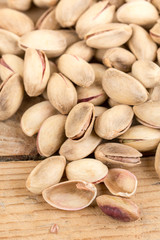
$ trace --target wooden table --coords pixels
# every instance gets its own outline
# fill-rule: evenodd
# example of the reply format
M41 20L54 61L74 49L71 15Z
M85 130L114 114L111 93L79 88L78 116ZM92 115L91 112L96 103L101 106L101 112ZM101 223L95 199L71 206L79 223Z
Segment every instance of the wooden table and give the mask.
M138 177L138 187L136 195L132 197L141 208L141 219L135 222L129 223L118 222L104 215L95 204L83 210L75 212L70 212L58 210L53 208L46 203L41 196L36 196L28 191L25 187L25 181L30 171L39 163L34 161L2 162L0 164L0 240L10 239L11 240L89 240L160 240L160 182L155 173L153 165L154 161L152 157L148 159L142 159L142 165L131 170ZM58 234L50 233L50 228L54 223L58 224L59 228ZM103 187L103 183L98 186L98 191L104 194L109 192Z

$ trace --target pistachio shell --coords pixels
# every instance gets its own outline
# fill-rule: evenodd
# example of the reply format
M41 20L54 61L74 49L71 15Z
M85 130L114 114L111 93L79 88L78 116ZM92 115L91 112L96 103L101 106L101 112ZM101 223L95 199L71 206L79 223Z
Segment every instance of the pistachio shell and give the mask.
M111 98L109 98L108 101L109 106L112 107L119 105L121 104L115 101Z
M107 108L105 107L99 106L95 106L95 117L98 117L99 116L107 110Z
M160 4L159 0L152 0L152 4L160 11Z
M111 68L107 70L106 70L105 74L103 78L102 85L107 95L115 101L124 104L133 105L137 105L146 101L147 101L148 96L148 92L140 82L131 76L121 71Z
M160 22L156 23L150 30L150 35L154 42L160 44L160 29L159 31L160 26Z
M24 1L20 0L7 0L7 4L9 8L12 8L20 11L24 11L28 10L31 6L31 4L32 0L22 0Z
M160 101L160 86L157 86L149 90L149 95L150 93L149 98L150 100L156 102Z
M124 5L125 0L110 0L110 3L114 5L115 5L116 8L119 8L123 3Z
M27 189L33 193L37 194L41 194L43 190L60 182L62 176L65 168L66 162L65 158L62 156L53 156L42 161L34 168L30 174L27 179L26 184Z
M36 6L44 8L49 7L56 5L56 3L59 1L57 0L33 0L33 1Z
M80 103L73 107L69 114L68 115L65 126L65 132L67 137L72 139L73 140L81 141L85 139L88 135L89 136L92 130L94 122L95 117L94 106L92 103L88 103L87 102L83 103Z
M155 159L155 163L154 164L155 170L159 178L160 178L160 144L159 144L156 151Z
M88 183L84 181L76 180L72 180L74 181L70 181L62 182L56 185L50 187L44 190L42 194L45 201L52 206L59 209L71 211L75 211L80 210L88 206L92 203L95 198L97 194L97 190L95 186L91 183Z
M68 47L77 42L78 41L79 41L78 35L77 34L75 30L65 29L60 29L59 32L64 36L66 40L67 46Z
M132 167L140 164L141 163L140 158L143 155L135 149L129 146L123 145L125 144L113 143L106 143L98 146L95 151L95 158L103 162L108 164L112 164L121 166Z
M96 49L95 54L95 58L100 62L102 62L102 60L106 51L106 49Z

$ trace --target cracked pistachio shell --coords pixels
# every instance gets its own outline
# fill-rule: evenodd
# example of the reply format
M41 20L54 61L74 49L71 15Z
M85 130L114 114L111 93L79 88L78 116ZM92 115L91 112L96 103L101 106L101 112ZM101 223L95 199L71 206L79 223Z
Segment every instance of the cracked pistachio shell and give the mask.
M50 76L50 68L48 60L44 52L42 51L29 48L28 48L25 53L24 64L24 70L23 74L24 82L24 86L26 91L29 96L37 96L43 93L44 90L46 86ZM33 70L34 68L34 72Z
M160 130L147 127L148 126L139 125L131 127L128 131L123 134L124 135L119 136L119 141L124 144L132 147L138 150L143 152L148 151L154 150L157 146L160 141Z
M159 17L157 9L150 3L146 1L133 1L122 5L117 11L117 18L119 22L130 24L129 23L139 24L137 25L145 26L154 24L158 18Z
M147 101L148 97L148 93L144 86L136 79L128 74L113 68L111 68L105 71L102 83L103 88L107 95L115 101L123 104L132 105L137 105L146 101Z
M22 0L24 1L20 0L7 0L7 4L9 8L12 8L20 11L24 11L28 10L31 6L31 4L32 0Z
M24 133L29 136L32 136L38 132L41 126L46 119L53 115L57 113L56 109L51 105L49 101L44 101L39 103L38 103L27 109L22 116L21 121L21 127Z
M92 58L94 54L95 51L93 51L95 50L86 45L85 41L83 40L81 41L76 42L68 48L65 52L65 54L69 54L74 55L80 57L86 61L89 62Z
M98 117L99 116L107 110L107 108L105 107L99 106L95 106L95 117Z
M29 191L35 194L41 194L43 190L60 182L61 179L65 168L66 162L65 158L62 156L53 156L41 161L32 171L29 175L26 182L26 186Z
M73 140L81 141L87 138L87 136L89 136L93 128L95 117L94 105L92 103L84 102L85 103L80 103L74 106L70 112L69 113L66 120L65 127L65 132L67 137Z
M6 54L10 54L21 55L23 52L18 45L18 42L20 38L19 37L19 36L13 33L3 29L0 29L0 53L1 55Z
M67 78L63 75L59 73L54 73L51 77L48 84L47 91L47 95L51 103L60 113L64 114L68 114L73 107L77 104L77 93L75 88L72 82Z
M159 178L160 178L160 144L159 144L156 151L155 160L154 164L155 170Z
M118 48L113 48L106 50L105 54L104 55L102 60L104 65L111 68L113 67L124 72L129 72L131 71L131 67L132 65L136 60L135 56L129 51L121 47L116 47Z
M149 60L137 60L132 66L132 73L133 77L134 77L140 81L146 88L152 88L156 86L156 85L160 85L160 67L156 64L153 62Z
M19 43L19 47L25 51L27 48L31 48L36 49L42 51L44 51L47 56L50 57L56 57L62 54L64 51L67 45L66 40L63 34L58 30L49 30L44 29L40 30L36 30L25 34L20 38Z
M68 0L60 0L56 8L56 18L57 20L63 28L65 27L69 27L74 26L77 20L84 11L89 7L92 2L92 0L86 0L82 2L82 0L70 0L69 4L68 5Z
M140 158L142 155L140 152L133 148L129 146L123 145L125 144L113 143L105 143L98 146L95 151L95 158L103 162L104 163L111 165L116 165L124 167L133 167L140 164L141 163Z
M94 129L97 135L104 139L110 140L115 138L127 131L128 129L131 125L134 113L131 107L126 105L119 105L112 107L113 108L107 110L102 114L98 117L96 118L95 122Z
M132 30L133 32L131 37L128 42L128 44L129 48L134 55L135 55L138 60L140 59L144 59L152 61L154 61L156 57L157 51L157 46L152 39L148 33L145 29L137 25L133 24L131 24Z
M132 200L119 197L112 196L108 195L101 195L96 198L96 201L101 210L107 215L117 220L123 221L124 222L128 222L135 221L140 218L140 210L139 208Z
M34 4L39 7L42 8L46 8L56 5L59 0L33 0Z
M82 180L88 182L94 183L98 183L103 180L106 176L108 172L108 167L101 162L101 161L91 158L86 158L82 159L68 163L66 167L66 175L69 181L70 180Z
M46 189L42 192L42 195L45 201L52 206L59 209L70 211L77 211L89 206L93 201L95 198L97 194L97 190L94 184L79 180L74 180L70 181L65 181L50 187Z
M88 87L94 82L95 78L94 70L92 68L90 64L81 58L80 57L68 54L64 54L59 58L58 63L58 68L60 71L61 72L73 82L79 86L86 87Z
M92 133L85 139L80 142L75 141L71 139L67 139L62 145L60 149L59 154L64 156L67 160L72 161L87 157L89 155L90 155L101 142L101 138L97 136L94 132L93 130Z
M160 101L160 86L156 86L156 87L150 89L149 92L150 96L149 94L149 99L154 102Z
M130 197L135 194L137 187L137 179L135 175L129 171L124 169L118 168L114 168L109 170L107 175L104 180L104 184L113 195L124 197Z
M3 82L0 86L0 121L6 120L7 119L11 117L17 111L21 104L23 99L24 93L22 78L17 74L13 74L12 76Z
M120 23L107 23L107 24L94 27L85 35L86 43L88 46L99 49L109 48L116 47L120 46L128 41L132 34L132 29L129 25Z
M0 27L4 29L12 32L18 35L18 36L22 36L24 34L33 30L34 28L34 24L32 20L27 16L23 13L19 12L19 11L7 8L4 8L0 9Z
M93 27L112 22L115 11L115 6L110 4L110 1L101 1L96 3L92 6L86 11L81 15L77 22L76 27L76 31L78 34L80 38L84 38L85 36Z
M55 115L54 115L46 119L41 126L37 137L37 149L40 155L48 157L55 153L58 150L65 140L65 132L64 128L65 126L66 116L59 114Z
M154 42L160 44L160 22L156 23L150 30L150 35Z
M3 81L4 81L9 78L9 77L15 73L19 74L22 78L23 76L23 69L24 63L23 59L22 59L19 57L15 55L11 54L4 54L0 60L0 76L2 80Z
M141 104L138 106L134 106L133 109L138 121L142 124L149 127L156 128L160 129L160 102L147 102L142 104Z

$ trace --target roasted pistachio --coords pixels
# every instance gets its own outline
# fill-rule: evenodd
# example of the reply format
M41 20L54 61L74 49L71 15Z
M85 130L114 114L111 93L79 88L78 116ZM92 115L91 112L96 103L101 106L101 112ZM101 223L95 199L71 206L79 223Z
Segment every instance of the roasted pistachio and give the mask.
M20 0L7 0L8 7L11 8L21 11L25 11L29 9L31 6L31 4L32 0L22 0L24 1Z
M36 6L44 8L49 7L56 5L56 3L60 0L33 0L33 1Z
M160 179L160 144L159 144L156 151L155 160L154 166L157 174Z
M160 26L160 22L156 23L150 30L150 35L154 42L155 42L159 44L160 44L160 29L159 31Z
M95 117L98 117L99 116L107 110L107 108L105 107L99 106L95 106Z
M155 102L160 101L160 86L156 86L156 87L150 89L149 92L149 98L150 100Z

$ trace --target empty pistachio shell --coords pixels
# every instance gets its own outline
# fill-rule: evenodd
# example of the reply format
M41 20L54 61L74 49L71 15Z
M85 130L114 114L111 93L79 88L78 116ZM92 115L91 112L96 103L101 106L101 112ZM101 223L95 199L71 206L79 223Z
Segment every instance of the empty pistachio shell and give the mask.
M107 24L94 27L87 33L85 37L86 41L86 44L91 47L100 49L116 47L120 46L128 41L132 34L132 29L129 25L125 24L117 23L107 23Z
M159 44L160 44L160 29L159 31L160 26L160 22L156 23L150 30L150 35L154 42L155 42Z
M70 181L62 182L56 185L50 187L44 190L42 194L45 201L52 206L59 209L71 211L75 211L80 210L88 206L92 203L95 198L97 194L97 190L94 184L83 181L77 180L72 180L74 181Z
M104 180L104 183L110 192L114 195L125 197L130 197L134 194L135 194L137 187L137 180L136 176L129 171L124 169L119 168L115 168L109 170L107 175Z
M78 20L76 26L76 31L78 34L80 38L84 38L84 37L93 27L108 23L112 21L113 19L114 14L115 10L115 6L110 4L110 1L106 0L108 1L101 1L96 3L92 6L86 11L84 12Z
M115 48L107 49L104 55L102 60L105 66L106 65L108 67L113 67L124 72L129 72L131 69L132 64L136 61L136 59L134 55L129 51L123 48L119 47Z
M58 1L59 0L33 0L34 4L39 7L43 7L42 8L54 6Z
M155 165L155 170L158 175L159 179L160 177L160 144L159 144L156 151L155 160L154 167Z
M60 147L65 140L65 134L64 129L66 118L66 116L58 114L59 115L55 115L48 118L44 121L38 133L37 140L37 148L40 155L48 157L55 153Z
M138 150L143 152L153 150L155 149L160 141L160 130L151 128L142 125L138 125L132 127L128 130L123 135L119 136L119 141L126 145L133 147Z
M80 103L73 107L69 114L68 115L65 126L65 132L67 137L72 139L73 140L77 140L81 141L85 139L88 135L89 136L92 130L94 122L95 117L94 106L92 103L88 103L86 102L84 103Z
M19 57L15 55L11 54L4 54L0 60L0 76L2 80L3 81L4 81L9 78L9 77L15 73L18 73L22 78L23 76L23 60Z
M17 111L21 104L23 99L24 92L22 78L17 74L13 74L12 76L3 82L0 86L0 122L9 118Z
M151 60L151 61L155 60L157 52L157 46L152 39L148 33L145 29L137 25L133 24L131 24L132 30L133 31L132 36L129 40L128 43L129 48L136 57L138 59L144 59Z
M118 105L114 107L113 107L110 109L109 109L103 113L98 117L96 119L94 128L97 135L105 139L109 139L108 140L115 138L120 135L127 131L130 126L132 122L133 116L134 115L133 112L132 108L126 105Z
M43 122L49 117L56 113L56 109L51 105L49 101L45 101L38 103L27 109L22 116L21 121L21 127L24 133L29 136L32 136L38 132Z
M22 0L24 1L20 0L7 0L7 4L9 8L12 8L20 11L24 11L28 10L31 6L31 4L32 0Z
M136 221L140 216L140 211L138 207L132 200L119 197L112 196L106 195L102 195L96 198L96 200L98 205L103 212L107 215L117 220L123 221L125 222Z
M87 159L82 159L68 163L66 169L66 175L69 180L82 180L87 182L96 183L100 182L105 177L107 176L108 170L107 166L105 165L100 161L90 158L85 158Z
M62 74L54 73L51 77L48 84L47 91L47 95L51 103L60 113L64 114L68 114L72 108L76 105L77 101L77 93L75 88L72 82L63 75Z
M36 30L25 34L20 38L19 43L19 47L24 50L25 50L28 48L33 48L35 49L44 51L48 57L56 57L62 54L62 53L65 49L67 45L66 40L63 34L57 30L48 30L45 29L41 30Z
M131 76L123 72L116 69L111 68L107 70L106 71L103 78L102 85L107 95L115 101L124 104L133 105L137 105L146 101L147 101L148 96L148 92L140 82Z
M157 9L150 3L146 1L133 1L123 5L118 9L117 13L117 17L118 21L125 23L132 23L137 24L143 26L154 24L158 18L159 17Z
M95 106L95 117L98 117L99 116L107 110L107 108L105 107L99 106Z
M89 87L94 81L95 79L95 75L93 70L90 64L82 59L80 57L68 54L64 54L59 58L58 63L58 68L60 71L61 72L73 82L79 86L85 87Z
M66 162L65 158L62 156L53 156L42 161L34 168L28 177L26 182L26 186L28 190L36 194L41 194L43 190L58 183L60 181L63 174L65 168Z
M154 102L160 101L160 86L156 86L156 87L150 89L149 92L149 99L152 101L156 101Z
M140 152L133 148L129 146L123 145L125 144L113 143L106 143L98 146L95 151L95 158L105 163L110 164L118 165L122 166L131 167L138 165L141 163L140 158L142 155Z
M24 78L24 86L26 91L29 96L37 96L43 93L44 90L46 86L50 76L50 69L48 60L44 52L42 52L42 51L29 48L26 51L25 55L24 64L24 74L23 72ZM33 70L32 68L34 68L34 72Z
M7 8L4 8L0 9L0 27L7 30L12 32L20 36L28 32L33 30L34 29L34 25L32 21L29 17L22 13L18 11L11 9Z

